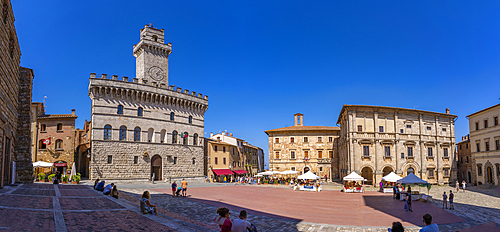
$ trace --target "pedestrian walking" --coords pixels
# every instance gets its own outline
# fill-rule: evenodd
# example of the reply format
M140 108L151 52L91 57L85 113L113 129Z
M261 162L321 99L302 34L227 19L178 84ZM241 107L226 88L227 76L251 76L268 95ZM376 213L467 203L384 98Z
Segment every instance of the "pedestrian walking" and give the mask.
M450 190L449 198L450 208L452 210L454 210L454 206L453 202L454 198L454 193L453 195L452 190Z
M176 192L177 186L176 181L174 181L171 186L173 194L172 192L172 196L174 197L176 196Z
M446 192L444 192L443 197L443 208L444 210L446 206L446 210L448 208L447 205L447 197Z
M182 185L182 194L185 198L187 195L187 188L188 184L186 180L184 178L181 183Z
M459 190L459 183L460 182L456 181L456 185L455 186L458 194Z
M463 192L465 192L466 184L465 180L463 180L462 183Z
M414 212L412 210L412 199L411 190L410 192L411 188L409 188L407 201L408 203L408 209L410 212Z

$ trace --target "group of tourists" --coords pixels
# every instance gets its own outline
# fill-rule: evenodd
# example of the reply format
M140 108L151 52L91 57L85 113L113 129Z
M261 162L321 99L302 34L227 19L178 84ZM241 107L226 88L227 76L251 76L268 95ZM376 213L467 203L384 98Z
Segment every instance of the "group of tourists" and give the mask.
M171 185L172 189L172 197L177 197L181 196L186 197L187 195L187 188L188 184L186 180L184 178L181 183L182 186L178 186L175 180Z
M105 186L105 181L100 181L100 179L97 179L94 184L94 189L99 191L103 192L104 195L109 195L117 199L119 198L119 193L117 189L117 186L113 183L106 185Z

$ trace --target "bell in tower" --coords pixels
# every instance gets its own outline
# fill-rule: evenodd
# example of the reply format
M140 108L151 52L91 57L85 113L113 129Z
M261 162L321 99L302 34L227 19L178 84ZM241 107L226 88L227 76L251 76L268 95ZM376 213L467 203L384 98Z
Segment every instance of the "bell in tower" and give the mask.
M171 53L171 43L165 44L164 41L164 29L159 29L155 28L150 24L141 29L140 36L140 40L137 44L133 46L133 54L136 58L136 76L140 83L148 83L146 84L155 83L168 85L168 57Z

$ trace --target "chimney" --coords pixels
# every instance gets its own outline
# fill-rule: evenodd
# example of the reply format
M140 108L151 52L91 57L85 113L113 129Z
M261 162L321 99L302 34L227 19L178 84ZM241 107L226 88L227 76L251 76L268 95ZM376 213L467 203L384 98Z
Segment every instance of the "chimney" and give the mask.
M75 109L73 109L71 111L73 116L74 114L75 116Z
M210 135L210 137L213 137L213 132L211 132Z
M449 108L446 108L446 114L449 114L450 112Z
M230 137L233 137L233 135L234 134L230 133Z

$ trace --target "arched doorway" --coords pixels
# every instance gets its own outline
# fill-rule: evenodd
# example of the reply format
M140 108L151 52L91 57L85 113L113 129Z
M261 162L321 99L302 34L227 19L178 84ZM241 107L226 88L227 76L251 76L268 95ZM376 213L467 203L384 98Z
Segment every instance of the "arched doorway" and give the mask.
M304 167L304 174L308 172L309 170L310 172L310 168L308 167Z
M154 180L161 180L162 174L162 161L161 156L157 155L154 155L151 159L151 176L152 176L154 172L155 176Z
M383 176L385 176L391 173L392 171L393 173L393 171L392 167L388 166L384 168L383 171Z
M410 166L407 170L407 175L409 175L411 173L416 174L413 172L415 172L414 168Z
M468 180L467 178L467 183L471 183L471 173L472 172L468 171L468 176L467 174Z
M487 182L489 183L493 183L493 176L492 167L487 167Z
M369 167L364 167L361 171L361 176L366 179L365 183L369 184L373 184L373 170Z

